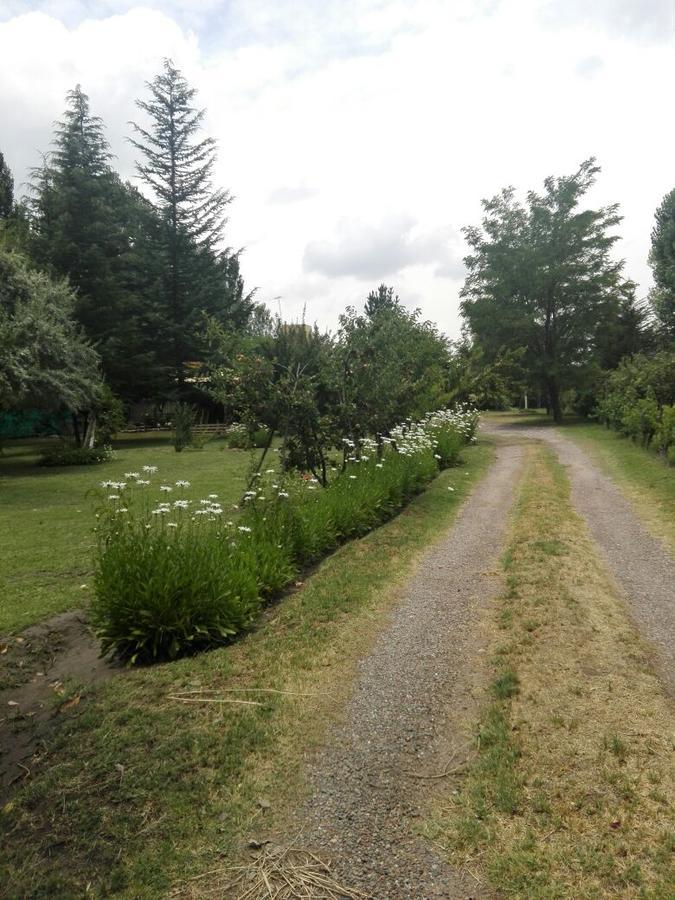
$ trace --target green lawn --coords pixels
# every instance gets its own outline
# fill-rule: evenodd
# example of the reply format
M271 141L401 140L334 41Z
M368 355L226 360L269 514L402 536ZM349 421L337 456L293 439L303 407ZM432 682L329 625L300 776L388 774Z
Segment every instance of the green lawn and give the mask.
M294 593L269 609L255 631L232 645L177 662L134 670L89 690L72 719L64 716L43 757L33 764L32 777L0 814L3 849L0 878L8 897L118 896L135 900L169 896L172 886L214 869L214 875L195 884L205 896L229 896L218 872L236 857L245 841L279 832L291 840L297 833L298 821L285 818L299 802L307 756L322 740L328 723L341 711L358 660L367 650L416 558L451 524L465 498L494 456L490 440L465 449L463 465L445 471L395 518L362 539L349 542L325 560ZM200 690L210 702L181 702L180 696L197 697ZM261 705L240 705L243 697Z
M93 512L93 498L90 493L104 479L118 479L126 472L140 470L143 465L156 465L160 469L154 478L171 483L182 478L190 481L198 491L218 493L223 504L235 503L241 495L251 459L249 452L228 449L221 440L210 441L202 450L192 450L177 454L166 436L138 434L116 442L116 459L101 465L60 468L41 468L35 464L43 442L8 443L0 457L0 595L0 634L18 630L64 610L81 607L90 600Z

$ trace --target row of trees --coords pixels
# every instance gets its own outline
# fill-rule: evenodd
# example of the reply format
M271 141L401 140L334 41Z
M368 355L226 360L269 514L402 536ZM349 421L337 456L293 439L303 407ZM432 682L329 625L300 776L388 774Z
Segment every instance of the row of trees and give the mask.
M572 402L578 412L588 413L594 410L606 371L614 369L624 357L661 347L672 349L675 338L675 190L668 195L657 212L651 256L656 286L647 303L636 301L634 284L623 276L623 262L614 257L615 229L621 220L616 205L595 209L583 207L584 198L600 171L594 159L588 159L573 175L546 179L543 192L529 191L523 204L511 187L483 203L485 214L481 226L466 228L464 233L472 253L465 259L469 271L463 288L461 309L466 323L466 340L457 348L454 382L457 395L474 395L484 406L495 406L523 391L543 400L557 422L561 420L565 401Z
M368 433L382 433L408 415L418 416L447 399L469 400L485 408L504 405L523 393L545 404L559 422L566 404L585 414L596 410L607 376L624 358L659 349L671 354L675 335L675 190L658 209L651 256L656 286L647 303L640 303L615 254L618 207L586 208L584 200L600 171L594 159L586 160L573 175L545 180L543 192L530 191L522 203L510 187L485 203L482 225L464 229L470 250L461 306L465 322L464 339L451 347L432 325L404 308L392 289L383 285L369 296L363 312L347 309L334 338L309 327L278 322L245 291L239 268L239 253L224 245L228 192L213 184L216 147L202 132L204 111L195 106L195 92L168 59L139 104L144 123L132 123L131 142L139 154L137 169L144 193L118 176L102 125L79 86L69 93L64 118L56 125L52 149L34 171L28 201L15 202L11 175L0 153L0 336L0 408L35 406L101 412L124 400L219 402L229 415L284 436L288 458L323 472L324 448L343 434L357 440Z
M139 152L138 174L146 189L144 194L117 175L101 119L91 112L88 98L79 86L69 93L64 117L55 127L52 149L34 171L28 200L15 202L11 174L0 154L0 250L5 281L0 328L12 329L16 303L24 306L28 283L38 287L35 301L40 303L42 349L34 348L36 354L51 352L52 334L62 334L64 318L70 318L69 356L81 359L80 376L90 389L79 393L79 403L90 406L104 395L104 384L127 403L143 398L160 401L190 398L194 365L205 357L206 318L231 332L245 332L257 312L251 295L245 292L239 268L239 254L224 246L225 211L231 197L212 183L217 150L212 139L201 135L204 112L194 105L195 92L168 59L159 75L147 85L149 98L137 101L145 115L144 124L133 124L132 143ZM17 354L3 358L0 380L4 407L38 403L34 391L24 384ZM50 390L42 393L39 404L73 408L74 396L55 371ZM100 367L92 366L92 355L100 360ZM13 294L10 289L14 283L23 285Z

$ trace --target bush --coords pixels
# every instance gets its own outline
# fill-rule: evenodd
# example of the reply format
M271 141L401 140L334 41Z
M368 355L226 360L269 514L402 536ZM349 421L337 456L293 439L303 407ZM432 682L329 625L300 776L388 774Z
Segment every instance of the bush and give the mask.
M243 449L247 450L257 448L262 448L266 446L269 438L269 433L267 429L261 428L250 430L243 424L239 423L235 423L228 427L226 434L227 445L231 449Z
M623 360L615 370L607 375L596 411L598 418L610 428L630 438L646 447L654 442L657 448L666 458L673 441L673 405L675 401L675 353L664 351L651 356L637 355Z
M351 450L345 470L322 488L314 476L287 473L281 483L273 469L256 477L256 487L246 492L238 520L228 522L215 494L198 501L187 496L188 482L160 486L160 492L178 499L158 501L148 478L132 473L125 482L105 481L98 516L95 585L92 620L104 648L132 661L168 659L226 642L249 626L266 597L275 595L296 578L301 567L319 559L341 542L364 534L392 516L412 496L424 488L449 458L456 461L459 447L475 427L464 413L439 413L420 423L410 423L392 431L379 455L375 441L365 440L357 447L347 440ZM144 467L148 476L157 470Z
M655 437L655 441L659 452L662 453L670 464L675 463L675 405L663 406L661 413L661 417Z
M182 402L177 402L172 409L172 415L174 431L172 440L175 451L180 452L192 443L192 428L195 418L195 409L193 405Z
M113 452L110 446L90 448L83 448L60 446L42 454L38 462L39 466L63 467L67 466L99 464L108 461L113 458Z

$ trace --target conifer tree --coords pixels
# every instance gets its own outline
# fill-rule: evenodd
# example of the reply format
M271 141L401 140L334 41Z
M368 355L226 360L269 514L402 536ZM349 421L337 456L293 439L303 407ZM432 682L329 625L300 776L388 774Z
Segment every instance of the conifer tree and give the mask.
M32 228L31 253L36 262L54 276L67 276L76 293L75 316L101 355L104 373L113 390L128 401L166 391L166 377L154 345L162 318L157 311L159 266L154 259L153 231L158 228L151 205L135 190L122 182L110 165L112 155L105 137L102 119L91 114L89 100L79 85L66 96L67 106L62 120L56 124L52 151L45 156L42 166L34 171L31 207Z
M199 325L205 313L222 323L238 329L245 325L252 310L251 297L245 295L239 271L238 255L220 247L226 222L225 210L232 198L226 190L213 187L213 170L216 159L215 140L201 134L205 111L193 105L196 92L170 60L165 60L162 71L147 86L151 95L148 100L138 100L137 105L150 118L147 127L131 122L136 138L130 141L141 153L143 160L136 165L142 181L152 190L156 207L163 224L163 254L165 263L164 298L175 383L179 395L184 393L186 363L196 359L203 350Z
M9 218L13 211L14 207L14 185L12 175L0 150L0 219L4 219Z
M655 287L650 295L650 301L662 336L669 343L675 341L675 188L664 197L655 215L656 224L652 232L650 259L654 277Z

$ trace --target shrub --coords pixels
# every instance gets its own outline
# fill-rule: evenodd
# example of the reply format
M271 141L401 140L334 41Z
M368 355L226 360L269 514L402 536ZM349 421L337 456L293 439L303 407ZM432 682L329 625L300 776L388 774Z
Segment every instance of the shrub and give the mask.
M183 402L179 402L174 405L172 412L174 430L172 441L176 452L180 452L192 443L192 428L195 418L195 409L193 405Z
M638 355L624 359L617 368L606 376L601 396L597 404L596 413L599 419L609 427L645 446L655 443L657 449L667 458L673 441L673 427L672 410L675 403L675 352L663 351L650 356Z
M37 465L55 467L100 464L113 458L113 450L108 446L90 448L81 448L66 446L59 446L42 454Z
M246 492L238 518L228 522L215 494L198 501L188 496L188 481L159 487L165 498L159 503L149 478L157 469L144 466L144 473L128 473L125 481L104 481L98 517L92 621L106 651L111 651L132 661L167 659L226 642L249 626L266 597L277 594L297 577L300 568L322 557L341 542L364 534L392 516L411 497L429 482L448 459L456 460L463 433L470 434L476 423L463 423L470 413L437 413L421 423L406 423L383 440L384 450L379 453L375 440L365 440L357 447L349 440L346 468L322 488L315 477L291 472L280 482L274 469L255 476L255 487Z
M675 463L675 405L669 405L663 407L661 411L661 418L655 436L655 441L658 451L663 454L669 463Z
M245 425L241 423L234 423L228 427L226 434L227 445L231 449L243 449L247 450L257 448L262 448L267 445L269 437L269 433L267 429L263 428L250 429Z

